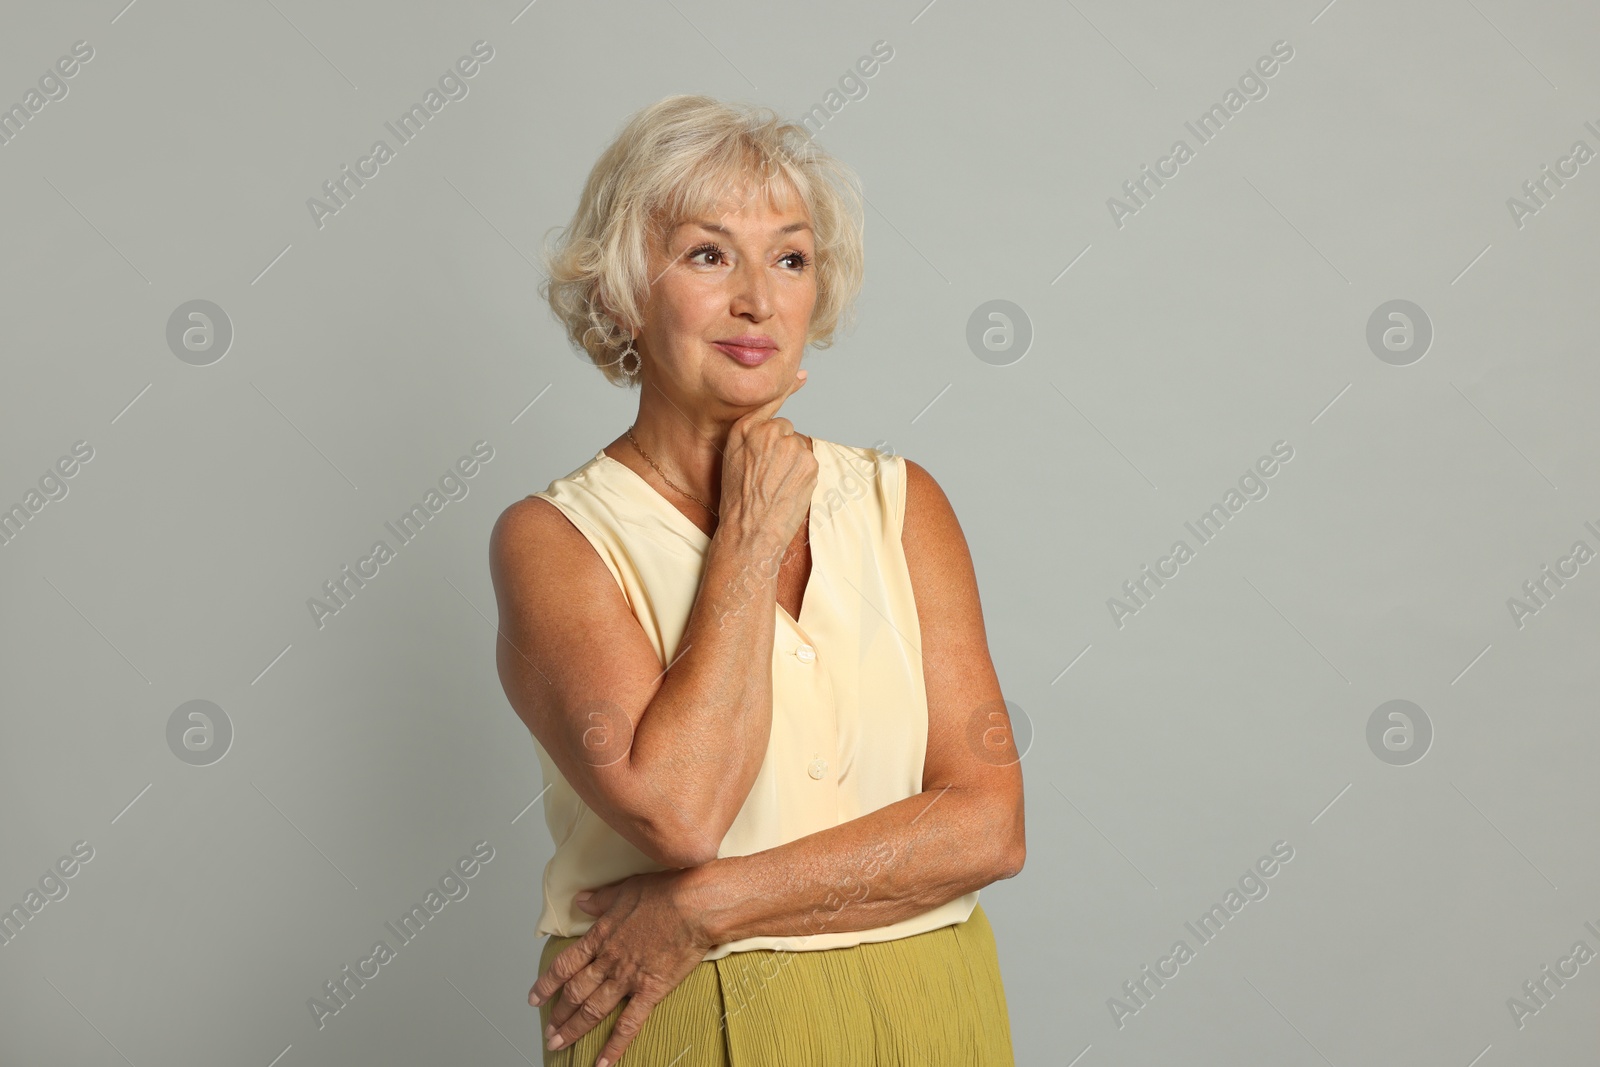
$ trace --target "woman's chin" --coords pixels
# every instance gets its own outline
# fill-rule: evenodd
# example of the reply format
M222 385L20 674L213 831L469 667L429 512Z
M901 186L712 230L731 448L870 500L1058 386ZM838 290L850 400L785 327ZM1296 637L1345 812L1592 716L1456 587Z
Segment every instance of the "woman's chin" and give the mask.
M715 376L709 384L711 394L731 406L752 407L768 402L779 392L782 372L776 361L769 361L757 367L747 367L730 362L731 366Z

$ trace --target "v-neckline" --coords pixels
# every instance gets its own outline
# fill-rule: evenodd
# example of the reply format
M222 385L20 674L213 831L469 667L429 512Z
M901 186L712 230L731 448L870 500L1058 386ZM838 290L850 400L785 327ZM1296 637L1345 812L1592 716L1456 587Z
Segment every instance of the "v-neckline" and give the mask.
M792 615L775 599L776 610L804 636L806 632L800 620L805 618L813 599L812 593L817 571L816 532L815 518L817 499L823 491L822 462L819 455L819 475L807 513L807 542L811 555L811 565L802 594L799 619ZM708 548L712 535L708 535L687 517L637 471L609 454L602 448L596 454L596 460L604 459L621 468L629 475L659 503L659 507L669 512L680 527L692 531L694 541L703 552ZM813 455L817 455L816 445L818 438L810 435Z

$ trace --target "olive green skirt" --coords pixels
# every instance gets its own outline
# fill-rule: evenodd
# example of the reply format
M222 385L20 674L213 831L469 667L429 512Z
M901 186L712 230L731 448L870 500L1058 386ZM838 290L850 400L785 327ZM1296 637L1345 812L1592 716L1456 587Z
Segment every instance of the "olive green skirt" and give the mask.
M1007 1008L991 926L979 903L965 922L898 939L843 948L789 952L753 949L698 964L652 1011L618 1067L887 1067L959 1064L965 1067L1014 1066ZM543 1053L545 1065L593 1066L627 1002L623 1001L600 1023L571 1046ZM550 936L542 952L538 973L542 974L557 954L579 938ZM543 1028L550 1022L551 998L540 1007L539 1047L544 1048Z

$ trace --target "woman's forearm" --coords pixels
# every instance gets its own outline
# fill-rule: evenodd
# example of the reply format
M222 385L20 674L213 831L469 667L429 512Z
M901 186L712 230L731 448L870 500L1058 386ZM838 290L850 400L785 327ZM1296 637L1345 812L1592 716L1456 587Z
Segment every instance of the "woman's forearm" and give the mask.
M685 874L685 906L696 914L714 945L754 936L798 936L877 928L926 912L964 894L1016 873L1020 867L1021 815L993 793L953 786L921 793L837 826L752 855L714 859Z
M628 752L631 769L659 795L658 821L678 843L674 851L692 865L715 857L723 837L744 803L768 751L773 704L771 658L775 627L776 575L786 545L764 530L738 530L731 523L713 537L698 593L680 641L680 649L635 729Z

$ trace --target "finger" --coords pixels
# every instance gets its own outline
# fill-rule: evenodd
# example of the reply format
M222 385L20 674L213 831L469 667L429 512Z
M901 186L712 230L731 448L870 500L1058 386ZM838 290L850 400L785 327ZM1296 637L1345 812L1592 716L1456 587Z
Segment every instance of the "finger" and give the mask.
M805 384L807 372L801 369L776 398L764 403L740 418L737 422L748 424L770 419L788 398L801 388Z
M624 876L626 877L592 887L589 891L597 894L602 892L615 891L619 890L623 883L636 876Z
M601 983L567 1020L557 1025L556 1031L547 1040L547 1047L558 1049L572 1044L602 1022L620 1002L624 994L624 983L612 980Z
M593 953L587 935L559 953L530 990L530 1003L534 1005L541 1004L592 961Z
M557 1027L565 1024L607 979L608 975L598 961L585 968L565 984L561 996L551 1004L551 1024Z
M576 895L585 899L577 904L581 910L586 910L592 914L601 914L610 909L620 891L622 879L614 882L594 887Z
M534 1004L540 1004L547 1000L570 979L590 963L593 958L593 951L586 936L560 952L530 990L530 1001Z
M806 436L798 432L791 420L779 415L763 423L753 424L745 429L744 437L748 450L764 452L775 458L791 454L776 449L787 449L808 454L812 451Z
M653 1009L655 1002L642 996L632 996L618 1019L609 1039L601 1052L599 1062L603 1060L607 1065L617 1064L626 1049L641 1030L645 1020Z
M577 894L574 899L574 905L580 910L588 914L598 916L608 910L615 896L615 890L608 887Z

